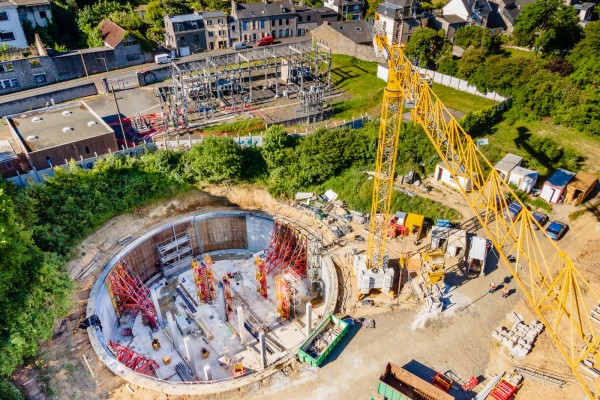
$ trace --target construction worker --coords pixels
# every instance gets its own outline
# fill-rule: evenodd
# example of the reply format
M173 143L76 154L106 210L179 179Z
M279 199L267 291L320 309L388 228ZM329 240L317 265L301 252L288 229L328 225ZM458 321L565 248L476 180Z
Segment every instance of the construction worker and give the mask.
M504 286L502 290L502 296L503 298L507 298L509 295L510 290L509 289L507 286Z
M497 288L496 284L492 282L490 285L488 292L489 294L493 294Z

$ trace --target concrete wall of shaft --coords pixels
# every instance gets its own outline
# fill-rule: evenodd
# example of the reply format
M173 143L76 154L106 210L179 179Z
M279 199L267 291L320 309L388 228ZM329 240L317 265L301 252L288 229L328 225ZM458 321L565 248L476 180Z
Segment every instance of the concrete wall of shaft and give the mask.
M88 332L92 346L103 363L115 374L136 385L168 394L182 394L195 395L217 393L239 388L262 379L277 371L277 367L295 357L298 347L291 348L287 354L269 365L263 370L241 378L208 382L179 382L165 381L133 372L118 361L107 344L113 330L117 325L117 317L111 302L106 283L107 276L118 261L124 260L142 280L147 281L160 276L161 270L156 245L176 235L186 234L190 236L194 255L201 254L200 246L204 252L214 256L220 254L252 254L267 248L275 219L285 221L282 217L258 211L223 209L223 210L192 214L175 219L166 224L156 226L131 242L114 255L106 265L94 284L88 301L87 316L95 314L99 316L104 328L103 333L91 327ZM330 257L321 257L321 276L325 310L324 315L334 312L338 295L338 284L334 266ZM296 225L299 230L310 237L315 233ZM295 225L290 221L286 221L289 225Z

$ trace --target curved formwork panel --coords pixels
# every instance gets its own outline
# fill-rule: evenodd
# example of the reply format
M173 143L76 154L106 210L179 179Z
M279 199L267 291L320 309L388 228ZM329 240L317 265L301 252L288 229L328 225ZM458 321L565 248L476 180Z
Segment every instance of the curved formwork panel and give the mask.
M333 312L337 298L337 279L331 258L319 257L319 285L313 285L301 271L309 248L306 244L319 238L281 218L260 212L236 211L227 210L189 215L150 230L126 246L111 259L98 278L91 292L87 310L88 316L97 315L104 329L89 329L91 343L98 355L112 372L137 385L169 394L206 394L227 391L264 378L275 371L276 366L294 357L300 344L309 336L311 330L306 328L307 312L312 314L312 329L320 323L318 316L326 316ZM276 235L283 225L294 232L293 246L288 244L288 236ZM277 268L271 268L270 259L277 259ZM311 292L310 288L321 287L320 293ZM285 292L279 290L281 282L285 283ZM262 274L270 269L274 272Z

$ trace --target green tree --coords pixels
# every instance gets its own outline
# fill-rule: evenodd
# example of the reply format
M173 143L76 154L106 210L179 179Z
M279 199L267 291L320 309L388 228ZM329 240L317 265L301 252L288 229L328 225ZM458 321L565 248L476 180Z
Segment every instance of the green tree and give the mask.
M501 38L499 35L491 34L489 30L473 25L459 28L455 35L453 43L455 45L465 49L469 48L484 49L486 53L497 53L501 48Z
M518 45L533 47L540 49L543 53L560 52L571 48L579 41L581 34L581 29L578 23L577 11L572 7L568 6L561 0L538 0L529 4L524 7L522 13L518 15L513 33Z
M0 327L0 351L3 355L0 359L0 377L8 377L18 365L22 364L25 358L36 354L39 342L51 338L54 320L63 315L68 309L68 297L73 284L63 267L63 262L55 254L42 252L35 244L32 238L32 228L22 225L16 213L12 196L16 196L7 183L0 183L0 257Z
M263 142L262 153L269 169L273 169L278 167L283 166L287 163L288 156L286 153L286 149L290 147L292 141L285 130L281 125L273 125L268 128L264 137Z
M240 147L230 137L220 137L213 136L205 138L201 143L192 146L191 150L184 154L183 159L185 176L191 181L206 182L213 183L227 181L235 181L239 179L241 175L242 156Z
M441 30L439 31L429 28L420 27L415 30L408 42L405 49L405 53L409 58L418 60L420 66L428 68L437 66L439 59L443 56L447 56L451 51L452 47L450 43L446 38L444 32Z

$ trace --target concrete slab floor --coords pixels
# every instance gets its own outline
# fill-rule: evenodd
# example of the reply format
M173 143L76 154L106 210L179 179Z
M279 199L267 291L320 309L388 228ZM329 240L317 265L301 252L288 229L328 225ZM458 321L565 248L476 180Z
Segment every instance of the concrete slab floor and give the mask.
M508 274L501 267L483 277L467 281L459 287L451 288L447 296L449 303L446 310L436 314L427 313L425 305L415 309L400 309L370 317L376 320L376 329L355 327L330 355L321 369L316 373L305 369L297 379L292 380L286 379L252 396L253 400L279 400L284 393L288 400L301 399L327 400L340 398L357 399L376 398L377 382L388 360L403 366L415 361L433 370L442 372L451 371L464 381L473 376L483 375L495 344L490 334L520 298L515 294L504 300L500 291L488 295L487 288L490 282L501 283Z

